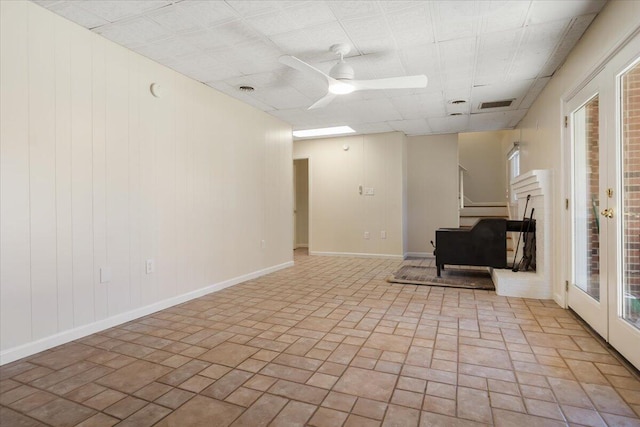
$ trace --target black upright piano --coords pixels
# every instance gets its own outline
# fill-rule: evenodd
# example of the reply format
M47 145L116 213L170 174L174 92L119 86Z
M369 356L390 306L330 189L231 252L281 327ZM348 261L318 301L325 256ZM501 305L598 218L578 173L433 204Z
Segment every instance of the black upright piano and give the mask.
M484 218L479 220L470 228L441 228L436 231L436 237L435 252L438 277L441 275L441 270L446 264L453 265L485 266L496 268L507 268L507 232L519 232L523 230L528 231L531 236L535 231L535 220L509 220L502 218Z

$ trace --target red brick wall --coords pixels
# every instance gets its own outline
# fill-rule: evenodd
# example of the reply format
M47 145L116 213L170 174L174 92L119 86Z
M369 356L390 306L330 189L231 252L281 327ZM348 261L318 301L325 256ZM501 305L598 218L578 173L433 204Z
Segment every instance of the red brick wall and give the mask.
M589 237L587 243L587 249L590 262L587 286L587 292L595 298L599 300L599 266L600 262L599 245L599 233L598 226L600 206L599 197L599 181L600 177L599 170L599 98L594 98L585 105L586 127L587 170L586 177L589 184L589 193L592 198L589 204L587 215L589 231Z
M625 281L624 285L625 293L637 299L640 298L640 64L636 64L636 66L624 75L621 82L622 106L622 125L621 130L623 141L623 157L624 213L624 238L625 256L624 263ZM626 317L633 322L639 322L640 316L640 304L633 302L631 298L627 298L625 306Z

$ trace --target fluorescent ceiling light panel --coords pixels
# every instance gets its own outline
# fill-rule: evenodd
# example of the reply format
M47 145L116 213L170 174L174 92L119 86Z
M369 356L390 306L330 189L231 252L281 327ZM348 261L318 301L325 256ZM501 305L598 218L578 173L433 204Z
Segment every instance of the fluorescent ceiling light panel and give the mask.
M301 130L293 131L293 136L298 137L310 137L321 136L338 135L352 133L356 132L351 127L347 126L336 126L338 127L333 127L313 129Z

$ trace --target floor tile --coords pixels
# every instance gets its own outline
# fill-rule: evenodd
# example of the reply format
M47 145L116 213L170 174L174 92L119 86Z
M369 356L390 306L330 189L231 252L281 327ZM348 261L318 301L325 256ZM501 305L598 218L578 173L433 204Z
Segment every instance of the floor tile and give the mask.
M164 366L144 361L136 361L96 381L100 385L118 390L125 393L132 393L156 380L169 372L171 369Z
M215 426L225 427L230 425L244 410L240 407L203 396L196 396L185 404L160 421L157 425L159 427L188 427Z
M397 379L396 375L357 368L349 367L335 385L334 390L352 395L376 400L387 401L390 399Z
M306 424L316 410L317 406L301 402L290 401L285 407L270 424L270 427L288 427Z
M398 260L310 256L298 249L293 266L169 308L0 367L0 423L4 426L117 426L121 427L262 425L281 426L304 425L356 427L361 426L582 426L640 426L640 380L569 312L560 308L553 301L499 297L496 292L387 283L386 279L403 264L430 265L434 259Z

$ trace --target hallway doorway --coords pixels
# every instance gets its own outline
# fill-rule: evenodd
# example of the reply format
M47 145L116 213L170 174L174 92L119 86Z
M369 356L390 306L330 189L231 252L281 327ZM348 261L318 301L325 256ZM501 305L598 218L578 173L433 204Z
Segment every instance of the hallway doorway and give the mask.
M294 183L294 210L293 214L294 220L294 240L293 245L294 249L309 247L309 159L295 159L293 162L294 173L293 171Z

